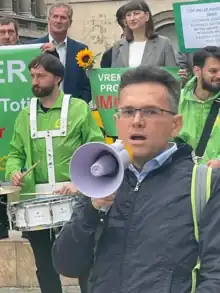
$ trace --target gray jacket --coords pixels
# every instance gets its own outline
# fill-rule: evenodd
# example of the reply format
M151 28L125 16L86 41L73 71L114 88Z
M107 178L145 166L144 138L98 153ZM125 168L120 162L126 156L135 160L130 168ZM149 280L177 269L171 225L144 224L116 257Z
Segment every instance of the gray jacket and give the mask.
M147 40L141 64L152 66L161 66L176 67L177 63L174 50L172 46L171 41L166 37L158 35L157 37ZM112 58L112 63L111 67L119 68L122 67L129 67L129 44L126 39L122 39L116 43L113 47Z

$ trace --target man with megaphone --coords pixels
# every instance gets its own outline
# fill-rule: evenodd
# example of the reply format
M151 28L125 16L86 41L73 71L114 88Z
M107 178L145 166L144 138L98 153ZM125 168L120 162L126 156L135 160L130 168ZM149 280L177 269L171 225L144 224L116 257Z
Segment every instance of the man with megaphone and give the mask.
M218 197L220 190L220 171L211 169L204 165L199 166L193 162L192 149L189 145L171 142L178 134L182 125L182 116L177 114L180 94L180 84L167 72L161 69L141 66L126 72L122 75L119 90L119 105L115 119L120 141L110 146L94 143L84 145L75 152L70 165L71 179L81 193L70 221L64 226L53 247L53 259L55 268L59 273L68 277L78 277L90 269L89 293L146 293L172 292L187 293L220 292L220 238L218 232L220 224L220 201ZM124 147L131 149L132 158ZM77 164L79 173L74 173ZM83 157L85 162L79 165Z

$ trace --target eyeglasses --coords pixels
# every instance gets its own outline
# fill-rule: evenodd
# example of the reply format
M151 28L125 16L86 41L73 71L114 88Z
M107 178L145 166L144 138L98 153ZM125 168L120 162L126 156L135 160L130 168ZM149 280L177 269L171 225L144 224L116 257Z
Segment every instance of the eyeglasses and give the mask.
M117 114L119 118L126 119L134 118L136 114L136 112L140 112L141 117L144 118L156 118L163 115L163 113L167 113L172 115L176 115L177 114L173 112L165 109L153 107L149 107L147 108L120 108L116 110L116 114Z
M127 12L125 16L128 18L130 18L132 16L137 16L139 15L144 11L140 10L133 10L135 11L131 11Z

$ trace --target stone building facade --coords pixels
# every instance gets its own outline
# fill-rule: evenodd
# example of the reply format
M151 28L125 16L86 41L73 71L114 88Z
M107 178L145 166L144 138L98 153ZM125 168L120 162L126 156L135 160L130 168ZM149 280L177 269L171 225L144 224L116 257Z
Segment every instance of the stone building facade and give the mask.
M116 22L115 15L116 10L127 1L123 0L119 1L111 0L71 0L73 1L63 0L63 2L71 5L74 11L73 18L73 22L69 32L70 37L85 43L95 52L102 52L113 44L121 35L121 31ZM178 49L178 45L173 16L173 8L172 6L174 2L189 2L192 0L146 0L152 12L156 29L159 34L164 35L170 38L175 48ZM58 0L45 0L45 5L49 8L54 3L61 2Z
M46 19L49 7L53 4L62 2L71 5L74 11L73 18L73 22L69 32L70 37L85 43L96 53L105 51L109 47L118 39L121 34L120 28L118 26L115 19L115 13L118 8L126 2L126 0L52 0L0 0L0 17L5 14L11 14L19 23L21 39L34 38L40 37L46 34L47 30L47 23ZM157 32L170 38L175 48L178 49L178 44L176 35L172 8L172 4L175 2L188 1L189 2L194 0L147 0L147 2L151 8Z
M21 41L40 37L45 35L46 30L47 26L45 5L44 0L0 0L0 17L5 16L11 16L16 19L19 25L19 33Z

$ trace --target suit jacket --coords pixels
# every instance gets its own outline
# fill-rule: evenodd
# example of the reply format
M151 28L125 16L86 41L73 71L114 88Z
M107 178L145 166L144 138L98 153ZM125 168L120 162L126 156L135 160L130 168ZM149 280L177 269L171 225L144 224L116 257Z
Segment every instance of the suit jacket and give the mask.
M180 68L188 70L189 73L193 73L193 55L195 54L191 53L184 53L178 52L177 55L177 60L179 67L182 67Z
M147 41L141 63L142 64L150 66L161 66L176 67L177 63L175 53L170 40L166 37L158 35L154 38ZM129 67L129 44L126 39L122 39L113 46L113 50L116 50L112 53L113 59L112 57L111 67L119 68L122 67Z
M75 59L78 52L86 48L87 48L87 46L81 43L71 39L67 36L67 49L65 69L64 84L64 93L67 94L71 94L73 97L80 98L89 103L91 99L91 90L89 80L84 69L80 68L77 63L76 59ZM46 35L46 36L33 41L32 43L48 43L49 41L49 35Z
M112 60L112 53L113 47L110 48L103 53L100 64L101 68L111 68Z

